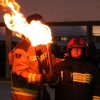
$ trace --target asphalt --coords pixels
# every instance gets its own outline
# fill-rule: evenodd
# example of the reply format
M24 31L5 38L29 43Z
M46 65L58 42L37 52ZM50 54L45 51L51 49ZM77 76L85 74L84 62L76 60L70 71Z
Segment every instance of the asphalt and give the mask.
M8 78L0 78L0 100L12 100L11 95L11 80ZM51 97L51 100L54 100L54 91L55 93L54 89L52 89L47 86L47 89Z
M4 78L0 78L0 100L12 100L11 97L11 86L10 88L11 84L10 79Z

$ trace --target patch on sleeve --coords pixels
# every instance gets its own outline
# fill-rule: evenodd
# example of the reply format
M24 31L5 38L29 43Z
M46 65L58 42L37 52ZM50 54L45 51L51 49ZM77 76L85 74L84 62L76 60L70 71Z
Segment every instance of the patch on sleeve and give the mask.
M22 55L23 54L17 53L16 52L15 57L16 59L20 59Z

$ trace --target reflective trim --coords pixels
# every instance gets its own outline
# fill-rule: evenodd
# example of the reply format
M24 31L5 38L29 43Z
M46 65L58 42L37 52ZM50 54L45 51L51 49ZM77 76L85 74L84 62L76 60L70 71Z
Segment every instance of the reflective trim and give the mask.
M42 78L41 74L36 74L30 73L28 76L28 82L31 83L35 84L36 83L40 83L41 81L41 76Z
M36 61L37 60L37 56L28 56L28 58L27 56L28 60L32 61Z
M61 61L64 61L66 59L61 59Z
M41 60L43 60L47 59L47 53L43 53L40 57Z
M34 74L30 73L28 77L28 82L30 83L34 83L35 85L35 78L36 74Z
M100 100L100 96L93 96L93 100Z
M63 82L63 71L61 71L61 79Z
M85 73L86 74L78 73L73 73L73 81L76 82L87 83L91 84L90 83L92 80L93 76L91 74Z
M13 95L14 94L20 94L18 95L22 94L20 95L32 96L37 97L38 95L38 91L36 90L28 90L30 89L21 88L11 87Z

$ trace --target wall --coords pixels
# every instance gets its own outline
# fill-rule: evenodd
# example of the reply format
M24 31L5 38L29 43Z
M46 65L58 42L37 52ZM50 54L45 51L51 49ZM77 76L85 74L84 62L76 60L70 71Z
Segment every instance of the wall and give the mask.
M21 7L21 11L24 15L26 17L31 14L35 13L39 13L40 14L44 17L47 22L62 22L79 21L100 21L100 0L16 0L16 2L18 2ZM3 14L2 9L0 9L0 22L3 21L3 17L1 17Z

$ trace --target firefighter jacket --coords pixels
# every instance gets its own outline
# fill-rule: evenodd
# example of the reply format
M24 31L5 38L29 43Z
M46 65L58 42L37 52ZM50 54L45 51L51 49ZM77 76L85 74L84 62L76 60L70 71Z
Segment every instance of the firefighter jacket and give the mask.
M33 47L32 46L30 42L26 37L25 39L21 40L17 45L12 52L11 60L9 56L10 61L9 59L9 61L12 66L11 74L12 80L12 100L37 100L38 94L41 89L42 85L41 84L42 80L43 68L40 67L40 65L42 61L42 65L45 66L47 66L47 62L45 60L47 59L47 55L45 51L47 50L43 49L42 48L42 52L40 51L38 51L37 48ZM41 59L41 61L40 61L39 59ZM37 50L37 52L35 51ZM43 62L44 61L46 62Z
M69 57L67 58L65 59L67 60L64 60L54 65L53 73L55 76L59 76L59 81L55 86L55 100L100 100L100 74L97 68L90 63L84 59L76 59Z

